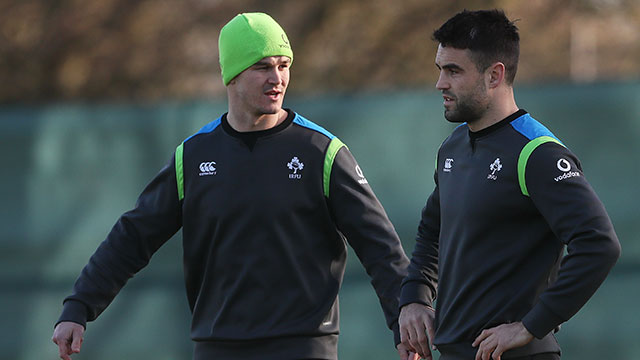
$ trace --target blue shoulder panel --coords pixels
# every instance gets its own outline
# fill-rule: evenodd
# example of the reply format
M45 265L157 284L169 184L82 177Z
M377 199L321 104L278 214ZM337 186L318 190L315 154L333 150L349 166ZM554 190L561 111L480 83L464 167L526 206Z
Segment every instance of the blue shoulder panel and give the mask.
M196 133L190 136L186 139L183 141L185 142L189 140L193 137L197 135L202 134L209 133L213 131L221 124L221 120L222 116L219 117L219 118L209 123L203 127Z
M511 122L511 126L517 131L523 135L530 140L543 136L548 136L557 140L560 141L552 132L543 125L533 118L527 113L518 118Z
M328 131L322 127L310 121L296 113L296 115L293 121L295 123L299 125L307 128L321 133L328 137L330 139L332 139L336 137Z

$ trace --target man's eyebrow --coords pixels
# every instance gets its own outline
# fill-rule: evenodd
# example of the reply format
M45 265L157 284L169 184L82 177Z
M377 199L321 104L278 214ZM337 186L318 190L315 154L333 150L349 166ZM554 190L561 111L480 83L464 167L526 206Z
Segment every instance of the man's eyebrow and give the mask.
M437 64L435 65L439 68L437 69L458 70L464 70L458 65L453 63L449 63L441 66Z
M276 64L272 64L269 60L266 60L262 59L256 62L253 66L277 66L281 64L282 63L286 64L290 64L291 63L290 59L286 58L288 59L282 61L278 61Z
M260 66L268 65L272 64L268 61L264 60L260 60L255 63L254 62L254 66Z

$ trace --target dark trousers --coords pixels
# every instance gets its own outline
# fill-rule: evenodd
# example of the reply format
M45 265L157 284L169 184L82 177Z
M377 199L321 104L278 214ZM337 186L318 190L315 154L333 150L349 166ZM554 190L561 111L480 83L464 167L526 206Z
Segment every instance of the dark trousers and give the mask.
M503 358L506 360L560 360L561 357L559 353L538 353L540 354L529 355L520 357L510 358ZM470 354L465 355L461 354L448 354L444 355L442 353L439 360L472 360L475 358L475 354L472 355Z
M543 354L538 354L521 357L513 358L508 360L560 360L560 354L556 353L541 353Z
M504 353L502 357L505 360L560 360L560 348L553 334L549 334L542 339L534 339L526 345L522 347L510 350ZM440 353L440 360L474 360L478 349L472 346L470 342L468 343L460 343L439 345L438 349Z

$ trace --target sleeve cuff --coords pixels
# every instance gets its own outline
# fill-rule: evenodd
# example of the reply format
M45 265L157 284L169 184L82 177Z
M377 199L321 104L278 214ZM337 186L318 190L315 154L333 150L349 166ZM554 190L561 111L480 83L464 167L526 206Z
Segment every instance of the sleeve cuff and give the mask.
M432 292L429 286L415 281L413 281L404 283L401 289L399 308L400 308L411 303L418 303L432 307L432 298L433 300Z
M394 337L394 342L395 348L401 342L400 335L399 324L396 320L393 325L391 330L393 331Z
M546 305L539 301L522 320L523 324L528 331L537 338L540 340L561 324L564 320L551 311Z
M59 324L61 322L73 322L81 325L86 328L87 316L87 307L81 302L74 300L65 300L62 313L55 325Z

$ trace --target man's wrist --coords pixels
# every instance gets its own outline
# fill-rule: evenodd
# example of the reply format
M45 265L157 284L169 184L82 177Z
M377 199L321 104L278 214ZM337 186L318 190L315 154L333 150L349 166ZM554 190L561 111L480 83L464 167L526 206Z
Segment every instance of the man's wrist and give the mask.
M527 328L524 324L523 322L519 322L520 326L520 334L524 337L526 337L530 342L535 337Z

